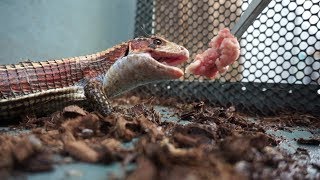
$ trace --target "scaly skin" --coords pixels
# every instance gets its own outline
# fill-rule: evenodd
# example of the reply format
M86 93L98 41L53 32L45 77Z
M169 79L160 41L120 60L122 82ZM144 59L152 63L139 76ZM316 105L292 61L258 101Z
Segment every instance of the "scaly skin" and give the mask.
M85 99L92 104L97 104L99 111L103 114L107 114L111 112L111 108L107 100L137 86L155 81L176 79L182 76L183 72L178 68L171 66L179 64L187 60L189 55L187 50L183 47L156 36L148 38L137 38L113 47L109 49L95 54L59 60L51 60L40 62L22 62L12 65L0 65L0 119L10 119L31 112L43 112L63 106L69 103L74 103Z

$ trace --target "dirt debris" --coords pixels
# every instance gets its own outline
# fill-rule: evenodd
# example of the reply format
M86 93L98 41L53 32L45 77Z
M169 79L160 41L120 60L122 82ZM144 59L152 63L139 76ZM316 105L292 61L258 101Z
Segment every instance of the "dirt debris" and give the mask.
M320 142L320 138L309 138L307 139L303 138L299 138L298 140L297 138L297 143L307 145L314 145L319 146Z
M94 150L88 146L85 142L81 141L69 141L64 144L64 150L72 156L79 160L86 162L93 163L97 162L99 159L99 154Z
M6 175L13 171L19 170L26 171L47 171L52 170L55 163L64 163L51 160L53 155L59 155L65 157L71 157L79 161L107 164L119 161L124 166L136 163L137 167L133 170L126 172L126 179L271 179L277 177L302 179L307 176L307 165L296 161L291 156L278 148L279 139L267 134L263 125L249 122L232 107L227 108L207 106L203 103L193 103L185 105L177 103L170 99L166 102L176 107L178 116L187 124L175 122L162 122L160 115L152 108L145 106L145 104L159 102L159 100L155 99L144 101L136 97L131 99L118 99L114 104L132 103L137 105L126 108L115 108L115 112L108 116L104 117L94 112L88 112L77 106L69 106L47 117L27 117L17 128L27 128L32 131L13 136L4 133L0 134L0 172ZM126 142L131 142L135 139L131 147L122 146Z
M313 129L319 129L320 127L320 118L318 117L306 114L292 113L294 114L282 114L277 116L267 117L263 117L259 118L261 123L269 124L270 125L271 124L280 129L280 128L289 129L286 127L296 127L298 126Z

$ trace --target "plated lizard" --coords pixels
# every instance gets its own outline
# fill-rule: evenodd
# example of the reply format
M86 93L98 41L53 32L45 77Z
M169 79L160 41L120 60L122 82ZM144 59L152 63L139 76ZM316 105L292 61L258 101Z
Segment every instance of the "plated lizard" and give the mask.
M0 65L0 120L7 119L17 118L27 113L34 112L43 112L49 109L55 109L71 102L85 101L95 106L98 111L104 115L110 114L112 110L109 99L141 85L158 81L176 79L184 75L182 70L174 66L185 62L189 56L188 50L182 46L176 44L161 37L152 36L147 38L136 38L120 44L104 51L89 55L70 58L37 62L27 61L9 65Z

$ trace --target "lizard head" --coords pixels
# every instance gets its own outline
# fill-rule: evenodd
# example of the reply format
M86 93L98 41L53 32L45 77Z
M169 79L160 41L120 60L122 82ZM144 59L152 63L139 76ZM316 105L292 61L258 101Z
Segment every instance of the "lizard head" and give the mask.
M153 36L148 38L138 38L128 41L127 52L112 65L104 76L103 85L105 94L109 97L113 97L141 85L159 81L177 79L184 75L184 72L179 68L174 66L186 61L189 57L189 53L187 49L179 45L160 37Z
M150 55L153 58L154 62L150 62L152 65L152 63L157 67L161 66L161 68L165 68L166 69L168 73L172 73L173 78L178 78L182 76L184 72L180 69L174 66L178 65L186 61L189 57L189 52L186 48L175 43L169 41L161 37L157 36L152 36L148 38L138 38L134 39L129 42L129 54L146 53Z

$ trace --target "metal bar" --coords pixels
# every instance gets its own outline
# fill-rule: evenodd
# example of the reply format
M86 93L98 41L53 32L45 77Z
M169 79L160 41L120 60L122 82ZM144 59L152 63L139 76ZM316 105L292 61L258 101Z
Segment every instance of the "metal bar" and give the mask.
M243 34L248 28L256 19L266 7L267 7L271 0L252 0L248 7L244 12L237 23L236 23L234 27L231 31L239 40Z

